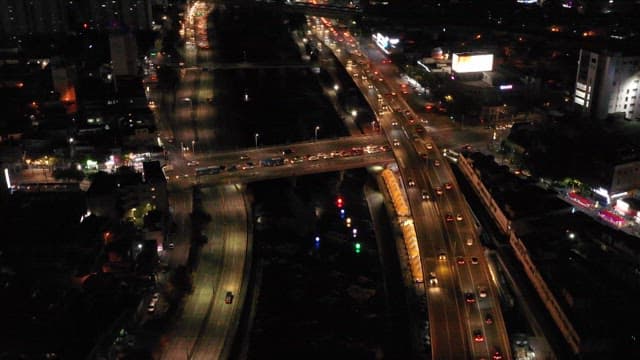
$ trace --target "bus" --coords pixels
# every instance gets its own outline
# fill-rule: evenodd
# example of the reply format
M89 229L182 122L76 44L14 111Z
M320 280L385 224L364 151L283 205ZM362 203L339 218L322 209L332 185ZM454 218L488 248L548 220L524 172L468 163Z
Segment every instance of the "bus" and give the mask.
M225 167L216 165L217 166L210 166L206 167L196 168L196 176L210 175L214 175L219 173L224 170Z
M260 161L260 165L266 167L279 166L284 165L284 158L280 157L272 157L274 158L269 158L263 159Z

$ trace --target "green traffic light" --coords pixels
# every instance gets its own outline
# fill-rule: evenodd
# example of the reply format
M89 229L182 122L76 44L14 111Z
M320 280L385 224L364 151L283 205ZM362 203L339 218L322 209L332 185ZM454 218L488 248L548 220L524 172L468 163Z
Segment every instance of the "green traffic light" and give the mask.
M361 249L361 244L358 242L356 242L354 246L355 250L356 253L360 253Z

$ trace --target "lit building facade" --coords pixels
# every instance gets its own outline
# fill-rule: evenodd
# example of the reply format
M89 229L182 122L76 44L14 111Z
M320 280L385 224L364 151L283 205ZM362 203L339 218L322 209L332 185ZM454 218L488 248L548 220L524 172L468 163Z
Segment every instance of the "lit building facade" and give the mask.
M604 50L599 52L581 49L579 55L574 96L574 103L583 109L584 113L600 120L614 114L621 114L627 119L640 119L640 98L638 98L640 89L640 55L625 55Z

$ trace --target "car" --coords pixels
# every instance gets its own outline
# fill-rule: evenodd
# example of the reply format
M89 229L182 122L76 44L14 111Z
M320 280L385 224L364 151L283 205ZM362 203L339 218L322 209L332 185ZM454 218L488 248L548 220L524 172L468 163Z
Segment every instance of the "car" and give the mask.
M466 240L466 245L468 246L472 246L473 244L473 239L472 237L468 237Z
M446 214L445 217L445 221L448 222L453 222L454 220L454 218L452 214Z
M460 256L456 258L456 260L457 264L461 265L465 264L465 261L463 257Z
M434 160L434 166L439 167L440 165L440 161L438 160Z
M438 282L437 276L436 276L435 272L430 272L429 275L429 284L432 286L437 286Z
M452 183L448 182L444 184L445 189L447 190L451 190L453 187Z
M484 320L486 324L490 325L493 324L493 318L491 314L489 313L488 312L485 316Z
M428 159L428 155L425 153L420 153L419 155L423 160L427 160Z
M391 122L391 125L394 126L398 126L398 121L395 120Z
M447 259L446 253L444 252L440 252L438 256L438 260L439 260L443 261Z
M154 292L152 295L152 301L156 302L158 301L160 296L159 292Z
M400 141L397 139L393 139L393 146L397 146L396 147L400 146Z
M492 359L495 360L502 360L503 358L500 351L496 348L493 353L492 355Z
M282 151L282 155L288 155L293 153L294 151L292 149L288 148L287 149L283 149Z
M471 259L471 263L475 265L477 265L479 262L477 257L472 257Z
M479 297L482 298L487 298L488 295L487 292L486 288L482 287L480 288L479 289Z
M443 195L443 193L444 193L442 188L440 187L436 187L435 190L436 194L439 195Z
M414 187L415 185L415 181L411 178L409 178L408 181L408 186L410 187Z
M156 312L155 311L155 303L153 302L149 304L147 308L147 312L150 313Z
M465 301L468 303L474 303L476 302L474 294L470 292L466 292L468 293L465 293Z
M426 200L430 199L430 196L427 190L422 190L421 192L421 196L422 200Z
M458 221L462 221L463 219L462 215L459 213L457 214L456 215L456 220Z
M433 149L433 145L430 143L426 143L426 148L429 150Z
M414 124L415 120L414 120L413 116L409 115L408 117L407 115L407 119L409 123L410 124Z
M412 113L408 110L406 110L405 109L404 114L408 116L409 115Z
M473 334L473 338L475 342L482 342L484 341L484 337L481 331L479 330L475 330Z
M242 161L247 160L249 160L249 156L245 154L244 154L240 156L240 160Z
M168 245L168 247L170 250L175 248L175 246L174 242L169 242Z
M226 293L225 300L225 304L231 304L233 300L234 296L232 292L231 291L227 291Z
M240 168L243 170L251 169L255 167L255 164L252 162L247 162L244 164L242 164Z
M199 165L199 161L195 160L189 160L191 161L187 161L187 166L195 166Z

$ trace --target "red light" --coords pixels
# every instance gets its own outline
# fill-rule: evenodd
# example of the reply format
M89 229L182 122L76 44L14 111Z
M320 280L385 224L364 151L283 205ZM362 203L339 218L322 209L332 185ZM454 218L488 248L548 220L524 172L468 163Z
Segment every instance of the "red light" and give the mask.
M88 29L88 24L87 23L83 23L83 27L84 29Z
M338 197L336 201L336 204L338 208L342 208L343 206L343 199L342 197Z

